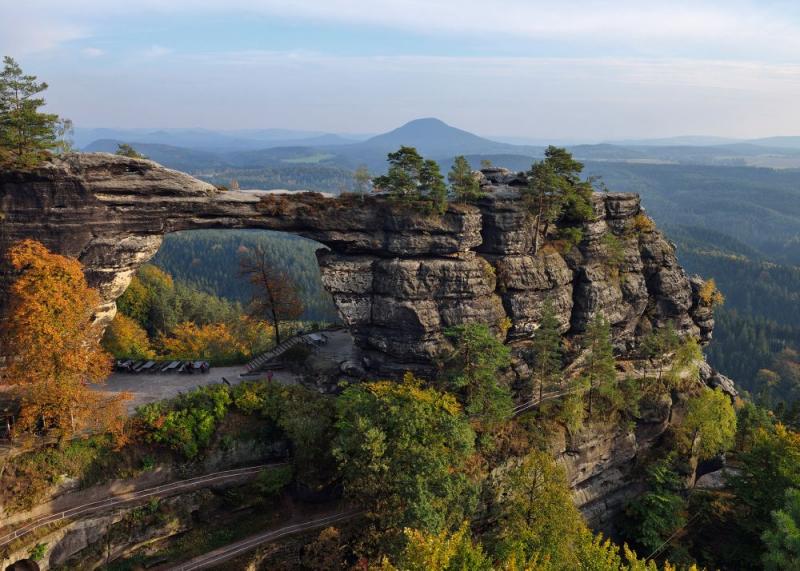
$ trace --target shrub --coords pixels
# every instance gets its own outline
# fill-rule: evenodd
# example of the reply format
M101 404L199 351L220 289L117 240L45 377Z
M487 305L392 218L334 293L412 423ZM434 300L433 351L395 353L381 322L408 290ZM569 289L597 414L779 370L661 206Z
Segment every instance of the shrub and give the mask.
M30 559L37 562L43 559L47 551L48 543L37 543L29 552Z
M583 241L583 230L579 227L570 226L561 228L558 231L558 240L561 244L562 248L558 248L562 253L570 251L573 248L578 246Z
M648 233L654 231L656 227L655 223L652 218L641 212L634 217L631 222L631 227L633 231L639 234L644 233Z
M164 445L180 453L188 459L193 459L208 445L219 423L227 413L232 401L229 388L224 385L210 385L196 389L167 403L159 402L145 405L139 409L137 419L144 433L145 441Z
M273 468L268 468L260 472L255 483L257 491L264 497L269 498L273 497L279 493L292 481L293 473L292 466L280 466Z
M716 287L715 279L711 278L703 283L698 292L699 298L702 304L711 307L723 304L725 300L724 296L720 290Z
M602 238L602 244L605 250L605 259L608 266L616 276L618 275L625 260L625 251L623 243L617 236L612 233L606 233Z

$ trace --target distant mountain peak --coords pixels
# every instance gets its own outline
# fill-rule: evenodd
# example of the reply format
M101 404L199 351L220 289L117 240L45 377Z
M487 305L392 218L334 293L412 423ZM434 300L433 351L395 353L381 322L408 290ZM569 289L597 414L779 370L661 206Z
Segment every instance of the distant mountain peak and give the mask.
M416 147L422 153L437 156L451 156L455 154L465 154L511 152L520 148L514 146L490 140L461 129L454 127L435 117L424 117L412 120L386 133L380 134L366 141L361 145L379 149L392 149L403 145Z

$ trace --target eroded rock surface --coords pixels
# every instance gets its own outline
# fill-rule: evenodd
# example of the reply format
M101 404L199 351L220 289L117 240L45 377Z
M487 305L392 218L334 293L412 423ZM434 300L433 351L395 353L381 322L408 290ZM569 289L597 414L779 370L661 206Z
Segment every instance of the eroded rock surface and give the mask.
M634 353L643 334L670 321L684 334L708 342L713 326L713 314L698 299L702 280L688 277L676 260L674 248L644 215L637 194L595 194L595 219L583 226L583 241L575 248L560 247L552 241L534 252L534 221L519 199L518 188L526 183L521 175L501 169L483 170L481 184L486 196L475 205L451 205L441 217L397 207L385 196L331 198L317 193L274 194L254 192L221 192L206 183L148 161L103 154L78 154L55 160L30 173L0 172L1 243L6 245L22 238L35 238L56 252L76 257L84 264L89 283L100 290L104 305L98 309L98 319L109 321L115 311L115 299L124 291L137 268L155 254L165 233L202 228L260 228L290 232L316 240L328 248L317 252L323 281L372 369L369 375L432 370L437 357L447 345L446 328L475 320L505 331L515 356L514 372L523 377L529 369L529 344L539 325L545 300L551 300L568 345L573 346L595 313L602 312L613 324L615 346L622 360ZM606 513L629 492L627 464L666 429L672 403L661 403L640 420L635 430L609 426L559 451L580 503L591 512ZM705 382L732 390L730 381L707 368L702 371ZM0 310L11 275L0 276Z

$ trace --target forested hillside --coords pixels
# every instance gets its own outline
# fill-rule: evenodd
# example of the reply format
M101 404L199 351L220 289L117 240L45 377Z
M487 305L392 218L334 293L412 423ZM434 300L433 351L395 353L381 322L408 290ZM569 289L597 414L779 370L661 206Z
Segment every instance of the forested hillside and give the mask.
M693 227L677 226L668 228L668 235L676 242L679 258L687 271L713 277L726 297L726 304L716 311L717 323L714 333L714 339L707 350L709 361L716 367L736 380L740 387L751 392L766 405L782 407L800 399L800 359L797 351L800 347L800 268L766 261L751 248L719 232Z
M261 244L274 265L287 273L300 290L305 308L302 320L335 322L338 318L330 296L322 287L315 252L321 245L310 240L286 233L250 230L203 230L169 234L152 262L177 280L202 291L245 304L249 301L251 294L250 285L239 274L238 260L241 253L251 249L256 244Z
M707 236L713 239L712 246L718 246L716 239L722 236L731 237L758 251L764 259L793 264L800 264L800 171L741 167L718 167L687 165L669 165L606 163L593 162L587 164L588 174L599 175L608 188L616 191L640 193L644 206L662 228L680 225L693 226L717 232Z

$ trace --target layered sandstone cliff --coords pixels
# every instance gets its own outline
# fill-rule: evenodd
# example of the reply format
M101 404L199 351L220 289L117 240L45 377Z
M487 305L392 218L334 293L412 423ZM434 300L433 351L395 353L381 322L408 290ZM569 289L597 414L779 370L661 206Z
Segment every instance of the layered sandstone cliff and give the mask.
M398 373L407 369L428 372L447 343L444 331L451 326L478 320L504 331L515 356L514 373L524 379L531 364L528 346L538 325L545 300L553 302L568 346L574 346L592 316L601 311L612 323L616 348L622 362L634 354L642 335L671 321L682 333L707 343L713 327L712 312L698 298L701 279L688 277L677 262L673 245L645 218L637 195L608 193L593 196L595 219L583 227L583 241L575 248L546 246L534 252L533 219L518 196L522 177L501 169L484 170L482 184L486 196L474 205L451 204L441 217L398 207L384 196L330 198L316 193L275 194L252 192L221 192L206 183L148 161L103 154L75 154L49 163L30 173L0 172L0 248L24 237L35 238L57 252L76 257L84 264L89 283L98 288L104 301L97 318L108 321L115 311L115 299L123 293L136 269L155 254L165 233L202 228L260 228L297 233L328 247L317 252L323 282L375 374ZM579 442L564 442L560 452L580 501L590 513L603 514L620 503L632 458L659 438L671 420L673 403L670 399L643 412L635 427L595 426ZM0 276L0 313L11 275ZM705 379L720 384L728 381L705 369Z

